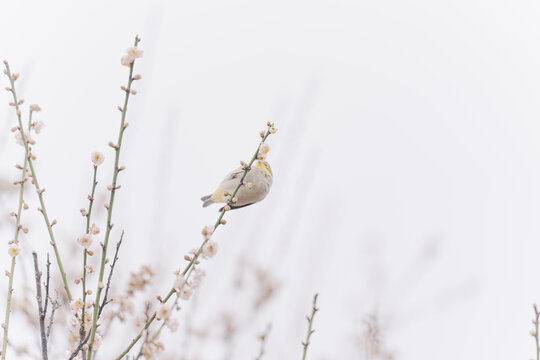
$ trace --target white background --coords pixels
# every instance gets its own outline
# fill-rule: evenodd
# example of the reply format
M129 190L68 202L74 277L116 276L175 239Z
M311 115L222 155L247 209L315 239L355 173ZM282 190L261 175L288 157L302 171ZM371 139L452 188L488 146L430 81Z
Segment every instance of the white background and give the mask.
M130 100L127 131L120 161L128 167L122 175L114 215L113 244L123 228L126 234L118 270L118 285L143 264L151 264L157 272L151 296L167 292L173 279L172 270L184 265L183 254L201 242L200 229L216 220L216 208L201 209L200 196L210 192L239 161L250 159L266 121L274 121L279 132L268 140L275 184L265 202L226 215L229 223L215 234L220 252L203 266L208 274L197 296L178 316L183 330L187 312L193 324L217 329L224 311L245 321L233 345L233 359L253 359L259 350L256 335L272 322L265 359L299 359L313 293L321 294L309 359L364 359L359 341L370 313L379 316L384 346L397 360L528 359L536 353L530 336L533 302L540 300L540 70L540 5L532 1L286 1L136 1L50 2L2 1L0 25L0 53L21 76L17 83L19 96L44 108L36 117L48 125L36 141L37 169L51 216L59 220L56 230L59 246L74 274L80 266L79 257L68 256L84 226L78 210L85 205L91 179L90 152L97 150L105 154L97 203L102 208L110 181L114 155L106 143L116 139L122 93L118 87L126 82L127 70L119 59L138 33L145 56L135 64L143 79L135 84L138 94ZM7 185L19 175L13 165L24 155L8 130L16 123L9 93L2 91L0 116L0 203L4 215L16 207L16 195ZM251 316L252 295L233 286L241 258L268 272L279 286L271 300ZM28 191L30 233L21 237L22 265L16 274L18 287L31 278L30 252L49 249L46 231L36 211L35 192ZM218 337L191 341L187 350L182 331L164 337L171 359L224 359L226 347ZM111 357L137 332L134 326L121 325L113 341L104 339L103 359ZM14 315L12 341L37 348L37 335L21 337L24 319ZM12 222L2 215L0 229L4 246L12 236ZM9 257L1 250L0 265L7 269ZM7 278L1 278L0 289L7 289ZM104 229L103 211L96 218Z

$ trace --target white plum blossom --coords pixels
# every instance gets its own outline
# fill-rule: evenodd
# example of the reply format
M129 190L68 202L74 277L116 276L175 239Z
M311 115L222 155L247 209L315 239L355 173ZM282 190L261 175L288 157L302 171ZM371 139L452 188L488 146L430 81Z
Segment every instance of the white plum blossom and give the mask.
M132 61L132 59L131 59L127 56L122 56L121 59L121 64L124 66L130 66L130 65Z
M162 304L158 309L156 314L156 318L159 320L166 319L170 316L170 309L166 304Z
M95 335L94 340L92 344L92 349L97 349L101 345L101 341L102 339L100 335L96 331Z
M202 234L206 239L210 239L210 238L212 234L214 229L213 226L205 226L202 230Z
M263 143L263 145L262 143L259 149L259 151L262 155L266 155L270 150L270 146L267 143Z
M77 239L77 243L83 247L83 248L87 249L91 246L92 242L92 238L90 234L85 234L78 238Z
M179 324L177 320L173 318L172 318L167 321L166 325L169 329L172 333L173 332L177 331Z
M191 287L187 286L183 286L183 287L180 291L180 295L179 295L181 299L188 300L191 296L193 294L193 290Z
M100 228L94 223L93 223L90 229L90 233L94 235L95 235L100 233Z
M208 241L203 247L202 252L203 257L206 258L213 257L217 252L218 245L216 242L212 241Z
M206 274L204 270L197 268L195 268L193 272L193 279L191 283L192 288L198 288L200 284L202 279L205 275Z
M176 278L174 284L174 288L176 291L180 291L184 286L186 283L184 275L181 273L179 273Z
M8 249L8 253L11 257L15 257L20 253L20 249L18 245L14 243L10 245Z
M78 310L82 309L83 305L83 303L82 299L78 298L80 299L73 300L70 305L72 312L76 314L78 311Z
M268 144L264 143L260 145L258 154L258 158L262 160L263 159L265 159L267 155L270 150L270 146Z
M22 146L24 146L24 144L22 136L20 132L17 132L17 134L15 136L16 143ZM31 144L35 144L35 141L33 140L28 132L25 132L25 136L27 143Z
M95 164L93 165L98 166L103 163L104 159L104 155L100 152L92 152L91 155L91 161Z
M193 278L194 280L201 279L206 275L206 272L204 270L197 267L197 268L194 269L193 274Z
M34 122L33 128L36 134L39 134L42 130L45 125L43 121L39 121L35 123Z
M143 50L141 50L135 47L131 47L126 50L126 55L124 55L121 59L121 64L125 66L130 66L133 62L135 59L143 57Z
M143 50L140 49L136 47L131 47L126 50L127 56L128 56L134 60L135 59L144 57L143 56Z

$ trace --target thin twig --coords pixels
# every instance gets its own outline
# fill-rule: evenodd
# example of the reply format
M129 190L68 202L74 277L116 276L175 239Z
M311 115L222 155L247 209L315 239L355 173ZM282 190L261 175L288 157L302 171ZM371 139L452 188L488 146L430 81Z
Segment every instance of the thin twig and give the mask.
M53 247L66 294L69 301L72 302L72 297L66 275L62 263L59 251L57 246L52 228L45 205L43 195L44 189L40 188L37 176L33 164L33 158L24 130L22 123L21 114L14 84L14 79L12 75L7 61L4 61L5 68L5 72L10 81L12 94L17 115L18 125L18 130L21 136L23 144L25 148L25 152L29 167L32 177L32 181L35 187L39 199L40 205L38 209L42 214L47 228L50 239L50 243ZM2 359L6 359L4 350L2 354Z
M112 299L108 300L108 294L110 289L113 272L118 259L119 259L118 255L120 246L122 242L124 234L124 233L123 229L119 240L117 244L116 243L116 248L114 258L112 263L110 266L110 271L108 277L106 288L103 300L98 312L98 318L100 317L103 310L106 305L112 301ZM94 351L94 356L96 356L97 349L95 350ZM83 360L85 355L83 350Z
M82 313L83 321L81 321L80 334L81 341L83 340L86 334L85 323L84 319L86 306L86 295L87 297L86 288L86 280L87 270L86 268L87 264L88 250L85 248L83 251L83 264L82 287ZM90 231L90 227L91 217L94 199L96 186L97 186L97 171L98 165L94 164L92 187L91 194L88 195L89 204L88 211L86 215L86 227L85 234L88 234Z
M108 302L108 294L110 289L111 281L114 269L118 259L118 255L121 244L123 240L124 233L123 229L119 240L117 244L116 243L116 248L114 258L112 263L110 266L110 270L104 295L102 303L100 306L98 313L98 317L100 316L102 312L104 307L111 301L109 300Z
M47 337L45 327L45 312L43 308L42 290L41 283L41 278L42 274L39 270L37 254L36 252L32 252L34 263L35 274L36 288L37 295L36 296L38 307L39 315L39 319L41 339L42 351L42 356L43 360L48 360L47 351Z
M53 324L55 311L60 308L60 304L58 300L52 300L49 295L49 299L51 303L52 308L51 309L51 313L49 319L49 323L47 327L47 335L46 333L47 340L49 340L52 327Z
M535 319L533 319L533 325L535 326L535 330L531 331L531 335L535 338L536 346L536 360L540 360L540 343L538 331L539 331L539 326L540 312L538 309L536 304L534 304L533 307L535 314Z
M266 328L265 332L259 336L260 342L260 350L259 354L256 358L255 360L261 360L265 352L265 346L267 338L271 330L271 324L269 323Z
M121 109L122 113L119 134L117 143L113 146L115 150L115 161L113 179L110 190L110 197L107 209L107 223L104 241L102 248L101 262L98 283L95 300L95 304L92 322L91 334L89 342L90 346L87 359L91 360L92 356L92 349L91 347L94 340L98 318L99 318L99 307L103 286L103 282L109 237L113 226L112 221L112 214L116 190L118 189L117 180L120 169L119 168L119 163L120 151L124 132L127 126L125 122L129 97L132 92L131 87L134 80L133 76L133 72L135 61L130 64L128 83L125 93L124 105ZM137 47L140 39L137 35L134 43L134 47Z
M303 355L302 360L306 360L307 350L310 343L310 339L315 330L312 330L312 327L315 314L319 309L316 307L317 297L318 299L318 295L317 292L314 296L313 301L313 305L311 315L306 317L308 322L308 330L306 340L305 342L302 342L303 348Z
M49 258L49 253L47 253L46 270L46 281L44 285L45 285L45 299L44 310L44 314L46 317L48 306L48 304L50 296L49 292L50 278L50 266L51 264Z
M4 324L4 329L2 349L2 360L5 360L7 349L9 324L11 309L11 305L13 289L13 284L16 261L16 256L13 256L11 260L11 265L9 275L7 300ZM24 165L23 164L20 183L18 208L16 216L16 222L14 240L14 244L18 245L19 241L19 234L22 227L21 224L21 218L24 200L23 198L24 190L24 185L27 179L28 157L28 148L25 148ZM30 130L33 110L30 111L28 126L28 130ZM13 85L15 80L12 81L12 77L8 70L6 71L11 82ZM10 90L14 92L13 88Z
M46 273L45 294L45 304L44 309L45 317L48 310L48 305L50 300L51 308L51 313L49 319L49 323L48 323L46 335L47 341L49 340L52 327L54 320L54 315L57 309L60 308L60 303L58 300L58 293L55 301L51 299L50 292L50 266L51 264L49 260L49 254L47 253Z
M230 205L234 205L232 201L235 197L241 186L245 185L244 180L247 174L251 170L251 166L258 157L259 151L261 146L265 141L269 135L275 132L273 124L268 123L268 129L265 133L261 132L262 139L249 163L243 167L244 171L239 183L232 194L228 203L220 210L220 214L213 228L212 235L222 223L222 220L226 212L230 209ZM118 360L122 359L140 339L144 331L149 327L156 317L156 312L148 319L148 320L144 326L119 356L114 359ZM198 260L206 243L209 241L210 237L206 237L190 261L185 268L182 273L187 281L191 272L189 272L192 267ZM171 296L177 292L173 286L166 296L160 301L163 303L167 303Z

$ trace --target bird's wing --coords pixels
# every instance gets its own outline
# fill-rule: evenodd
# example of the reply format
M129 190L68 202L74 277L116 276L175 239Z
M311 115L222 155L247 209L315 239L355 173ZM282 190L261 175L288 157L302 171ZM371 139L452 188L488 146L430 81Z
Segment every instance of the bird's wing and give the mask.
M222 189L229 192L235 191L234 190L239 183L242 176L243 170L241 167L236 169L227 175L222 181L219 186Z

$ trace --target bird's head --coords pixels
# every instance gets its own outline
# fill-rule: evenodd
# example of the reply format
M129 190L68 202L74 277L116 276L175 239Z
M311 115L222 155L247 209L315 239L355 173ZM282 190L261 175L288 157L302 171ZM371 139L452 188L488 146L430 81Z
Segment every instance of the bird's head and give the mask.
M255 166L267 172L272 176L273 176L273 174L270 166L268 162L264 161L257 161L256 165Z

